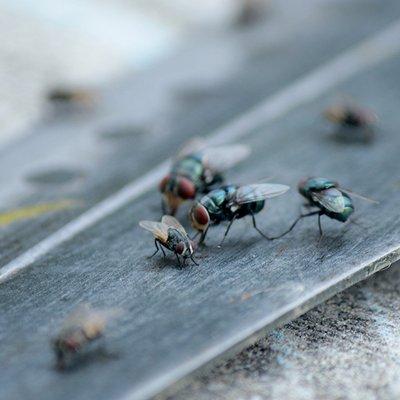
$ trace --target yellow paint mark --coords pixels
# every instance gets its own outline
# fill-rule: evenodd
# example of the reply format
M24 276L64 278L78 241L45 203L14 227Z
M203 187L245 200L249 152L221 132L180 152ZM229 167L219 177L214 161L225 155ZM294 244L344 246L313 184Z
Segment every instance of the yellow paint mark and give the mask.
M70 208L76 205L78 203L73 200L60 200L62 201L38 204L30 206L23 207L18 209L8 211L0 214L0 227L3 227L15 222L27 219L35 218L47 213L58 211Z

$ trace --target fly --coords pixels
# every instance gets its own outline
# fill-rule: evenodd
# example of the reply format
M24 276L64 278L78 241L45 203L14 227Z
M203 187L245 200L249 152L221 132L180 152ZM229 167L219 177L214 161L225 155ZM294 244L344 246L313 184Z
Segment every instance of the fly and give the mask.
M228 185L212 191L200 199L191 209L189 215L193 228L197 230L201 235L199 243L205 242L204 241L210 225L215 225L225 221L229 222L221 244L223 243L234 221L247 216L251 216L254 227L260 235L269 240L275 239L267 236L258 228L256 223L255 214L259 213L265 206L265 200L274 197L284 194L290 189L287 185L263 183L240 186L236 185Z
M151 257L157 254L160 249L162 250L164 257L165 257L164 247L174 253L180 266L184 265L188 257L197 265L198 265L193 257L194 251L194 244L189 238L183 226L172 216L164 215L161 220L161 222L151 221L140 221L139 225L143 228L151 232L154 236L154 241L156 250ZM181 260L182 257L183 263Z
M163 196L162 205L162 209L164 214L174 215L181 204L185 201L194 199L197 194L204 194L209 192L214 186L223 183L223 172L245 158L250 154L250 150L248 146L240 145L228 145L219 147L205 148L203 143L196 140L194 140L180 152L172 166L170 173L164 177L160 183L159 188Z

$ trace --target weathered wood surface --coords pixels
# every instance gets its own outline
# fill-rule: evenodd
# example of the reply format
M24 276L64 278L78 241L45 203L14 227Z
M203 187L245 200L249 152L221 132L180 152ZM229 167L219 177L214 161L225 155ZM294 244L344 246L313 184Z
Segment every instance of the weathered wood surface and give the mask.
M209 246L199 253L200 265L177 269L174 258L147 260L153 249L151 237L137 227L139 219L159 218L159 197L156 191L149 192L45 255L0 286L0 357L5 368L0 376L0 385L3 398L145 398L155 393L265 329L297 316L314 304L396 260L400 246L398 205L400 198L398 162L399 57L392 57L327 91L314 102L304 105L248 134L244 141L254 149L252 157L229 174L230 181L248 182L272 175L275 181L295 187L299 177L314 175L336 178L345 186L379 200L379 206L356 201L356 224L343 225L323 219L325 237L319 242L316 220L306 220L287 238L271 243L262 240L246 221L236 223L223 249L216 247L224 228L213 229L210 233ZM270 47L255 55L254 48L242 48L250 39L262 41L267 29L219 38L218 47L213 40L201 49L211 59L215 48L223 48L233 41L241 62L225 81L213 86L207 65L197 74L198 84L193 93L187 88L194 82L182 79L179 88L169 86L181 75L177 66L185 64L188 76L196 60L191 52L184 63L174 61L156 75L164 89L164 102L159 107L155 125L131 136L122 134L109 145L102 147L105 129L114 125L136 124L142 120L151 121L144 109L160 96L156 89L145 98L138 95L152 80L151 74L139 81L125 81L104 93L104 101L96 112L79 120L63 117L37 130L25 143L2 151L2 182L6 180L5 168L15 163L17 167L7 173L15 178L27 171L29 165L41 167L58 164L83 172L83 179L63 185L10 189L4 201L26 203L70 196L84 202L80 208L8 227L3 232L1 245L3 265L83 211L166 158L189 136L209 131L255 104L368 35L384 28L400 14L397 2L387 2L387 6L377 16L375 7L365 8L360 15L341 13L305 26L299 22L296 40L290 35L275 48ZM52 369L53 356L47 342L64 315L82 300L96 305L123 308L125 313L106 341L115 358L97 358L70 373L61 374ZM321 110L332 101L337 93L348 93L375 110L381 118L375 141L369 145L345 144L330 139L328 126L320 117ZM297 216L301 200L295 190L272 202L259 217L259 226L268 232L279 233ZM131 116L133 106L141 103L144 111L136 120ZM177 101L172 109L167 92ZM47 139L56 135L54 149ZM87 156L90 147L101 146ZM326 37L318 36L321 31L329 32ZM56 147L65 154L54 153Z

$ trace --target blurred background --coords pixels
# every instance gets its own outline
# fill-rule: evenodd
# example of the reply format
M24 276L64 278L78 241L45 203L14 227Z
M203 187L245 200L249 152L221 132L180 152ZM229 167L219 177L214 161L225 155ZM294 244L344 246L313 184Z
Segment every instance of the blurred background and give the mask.
M43 109L47 91L55 86L98 86L124 75L140 71L174 52L191 36L204 34L211 31L229 29L233 25L253 16L253 11L259 13L267 4L268 0L204 0L200 1L182 0L73 0L69 1L49 0L30 1L26 0L0 0L0 26L2 39L0 45L0 89L1 93L0 112L0 144L23 132L26 127L38 118Z

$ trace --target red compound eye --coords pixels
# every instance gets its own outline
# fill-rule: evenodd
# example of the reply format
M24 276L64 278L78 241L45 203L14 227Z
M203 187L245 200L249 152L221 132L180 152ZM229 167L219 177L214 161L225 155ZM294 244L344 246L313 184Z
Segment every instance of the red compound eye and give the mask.
M185 178L179 178L178 183L177 193L179 197L185 200L189 199L193 199L195 196L195 192L196 192L194 184L189 179Z
M159 190L163 193L164 193L167 185L170 179L170 175L168 175L164 177L161 181L159 185Z
M185 246L183 242L180 242L176 245L175 250L176 252L181 255L184 251L185 250Z
M209 222L209 216L208 212L204 206L200 204L197 204L194 209L193 216L196 222L200 225L207 225Z
M65 342L65 345L68 350L72 352L78 351L79 345L75 340L71 339L67 339Z

